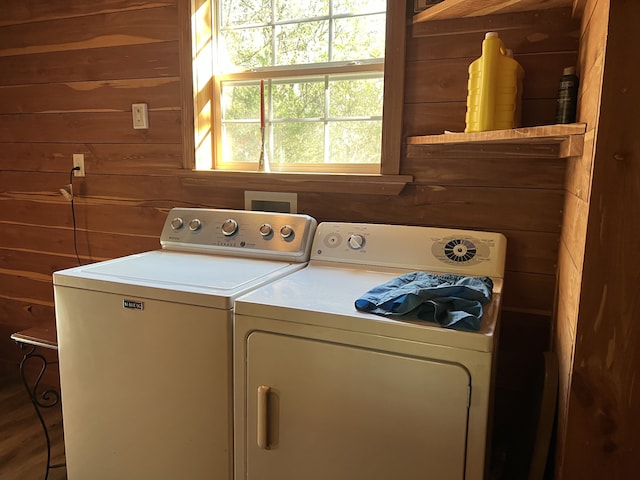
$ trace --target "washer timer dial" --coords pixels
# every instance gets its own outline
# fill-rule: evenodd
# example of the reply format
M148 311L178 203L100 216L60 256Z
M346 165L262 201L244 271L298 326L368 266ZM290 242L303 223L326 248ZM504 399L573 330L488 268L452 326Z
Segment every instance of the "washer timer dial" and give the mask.
M226 236L230 236L234 234L238 231L238 224L236 220L231 218L230 218L226 220L225 220L222 225L222 233Z
M349 236L348 241L349 247L355 250L358 250L364 247L365 241L364 236L363 236L359 234L353 234Z

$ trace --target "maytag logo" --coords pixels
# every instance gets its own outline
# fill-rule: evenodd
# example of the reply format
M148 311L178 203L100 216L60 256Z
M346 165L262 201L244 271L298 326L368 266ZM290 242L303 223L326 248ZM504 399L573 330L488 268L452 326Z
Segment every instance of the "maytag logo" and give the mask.
M144 310L144 302L137 301L124 299L123 302L123 306L124 308L140 310Z

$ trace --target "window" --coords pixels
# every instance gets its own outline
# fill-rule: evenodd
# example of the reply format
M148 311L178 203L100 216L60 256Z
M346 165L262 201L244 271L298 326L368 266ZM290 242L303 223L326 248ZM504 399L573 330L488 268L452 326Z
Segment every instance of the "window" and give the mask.
M351 0L195 0L190 20L192 46L195 122L195 169L200 170L263 172L311 172L333 174L398 174L399 166L404 59L405 2L380 0L361 1ZM394 124L390 129L382 116L393 117ZM384 70L395 63L392 72L385 77ZM388 76L394 79L395 87L390 89ZM395 54L385 60L385 49ZM389 39L390 24L396 28Z
M381 140L384 42L386 0L359 1L355 0L309 0L303 1L277 0L250 1L246 0L216 0L215 28L217 43L214 98L220 99L217 137L220 143L215 162L215 169L255 170L257 165L265 171L357 171L376 172L379 168Z

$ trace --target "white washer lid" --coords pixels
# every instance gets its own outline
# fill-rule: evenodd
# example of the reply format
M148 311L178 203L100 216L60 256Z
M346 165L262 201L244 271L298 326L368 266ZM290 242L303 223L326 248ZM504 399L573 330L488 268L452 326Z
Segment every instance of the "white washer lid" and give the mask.
M53 276L54 285L106 292L136 298L158 299L171 302L192 304L224 309L231 309L235 298L240 295L305 266L305 263L289 263L289 262L172 251L157 250L55 272Z
M354 304L356 299L372 288L408 271L400 269L383 269L379 267L347 267L311 261L308 267L236 299L235 315L245 315L352 331L486 352L494 351L494 336L497 326L502 278L494 279L494 291L491 303L485 306L480 332L473 332L444 328L429 322L403 320L396 317L390 318L358 311Z

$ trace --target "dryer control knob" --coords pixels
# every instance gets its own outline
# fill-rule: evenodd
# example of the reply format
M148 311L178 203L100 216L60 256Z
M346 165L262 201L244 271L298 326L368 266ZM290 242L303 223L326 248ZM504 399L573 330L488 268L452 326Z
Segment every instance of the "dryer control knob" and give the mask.
M182 218L178 217L172 219L170 223L172 230L176 231L181 229L184 225L184 222Z
M364 246L365 240L363 236L358 234L352 234L348 239L348 243L350 247L351 248L357 250L361 249Z
M259 232L262 237L266 237L270 235L273 231L273 229L271 225L265 223L260 226L259 231Z
M236 220L232 219L227 219L222 225L222 233L226 236L230 236L236 233L238 229L238 224Z
M291 237L294 233L294 232L293 228L289 225L284 225L280 230L280 234L282 238L287 239Z
M200 229L202 225L202 222L198 219L194 219L189 222L189 229L194 232Z

